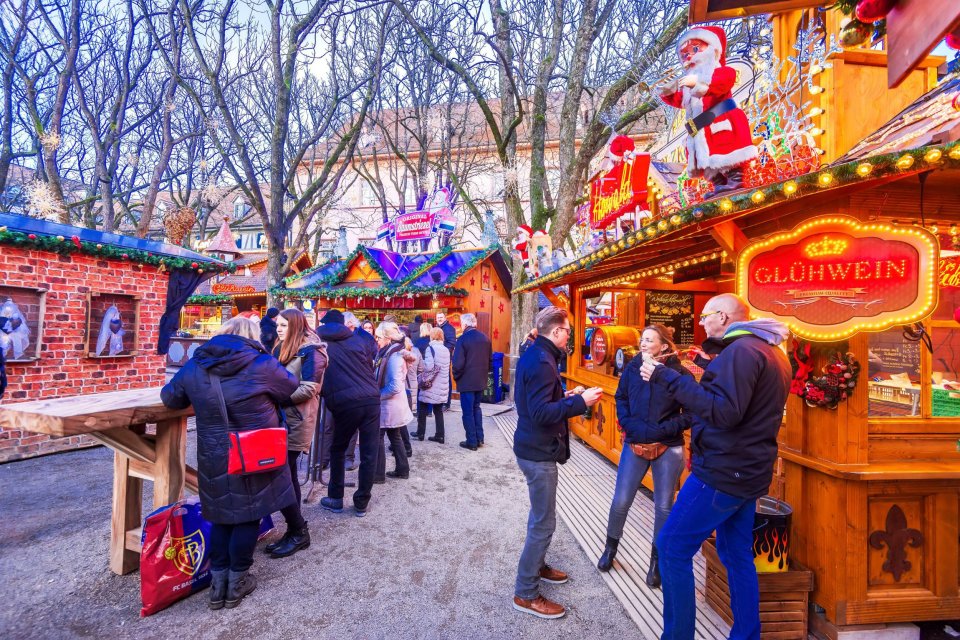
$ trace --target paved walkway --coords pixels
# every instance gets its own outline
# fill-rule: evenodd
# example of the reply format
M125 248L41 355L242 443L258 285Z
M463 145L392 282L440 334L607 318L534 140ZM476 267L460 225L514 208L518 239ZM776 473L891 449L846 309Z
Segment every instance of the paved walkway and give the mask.
M567 585L545 585L544 593L570 607L567 618L547 622L512 611L511 600L516 563L523 540L528 505L525 484L506 439L490 417L485 421L486 447L473 454L456 446L463 434L458 412L448 415L448 443L414 442L411 479L376 486L370 514L364 519L328 513L313 505L305 508L314 542L309 549L285 560L271 560L259 552L253 569L260 580L259 589L236 610L207 611L205 593L195 595L149 618L139 619L139 575L115 576L107 568L112 454L100 448L0 465L0 637L5 638L234 638L294 639L310 638L405 639L428 638L644 638L594 567L595 557L587 557L565 525L559 525L548 560L572 574ZM152 488L146 483L144 505L149 505ZM498 409L484 406L486 414Z

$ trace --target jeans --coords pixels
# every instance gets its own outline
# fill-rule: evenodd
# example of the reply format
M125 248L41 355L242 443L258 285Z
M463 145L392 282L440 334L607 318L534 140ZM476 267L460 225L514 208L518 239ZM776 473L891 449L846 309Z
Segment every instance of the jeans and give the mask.
M664 631L661 640L690 640L694 638L696 610L692 559L711 532L716 530L718 556L726 569L734 622L729 638L733 640L760 640L760 628L758 580L753 557L753 529L756 499L752 498L739 498L712 488L701 481L694 475L690 475L681 489L671 513L656 540L659 556L664 602Z
M301 453L300 451L288 451L288 460L294 493L296 498L296 502L281 509L281 512L287 524L288 531L295 529L302 529L306 524L301 511L301 489L298 477L298 470L297 463Z
M211 561L211 568L215 570L223 570L227 569L237 572L247 571L253 565L253 557L260 526L260 520L236 524L212 524L209 541L209 550Z
M388 438L393 449L393 455L395 459L395 472L401 475L405 475L409 474L409 465L401 433L403 431L407 431L406 427L398 427L400 428L381 429L381 435L378 446L378 455L376 463L376 470L374 478L377 480L385 480L386 468L386 452L383 440L384 435Z
M463 423L466 434L466 441L471 446L476 446L484 441L484 436L482 422L482 415L480 407L480 402L482 391L474 391L466 392L460 391L460 400L463 418Z
M416 433L418 437L424 437L426 430L426 422L428 413L432 410L435 421L435 437L440 438L444 438L444 417L442 404L432 404L418 402L417 423L417 431Z
M683 447L678 445L667 449L662 455L651 462L635 455L630 447L625 444L622 450L617 472L616 487L608 519L607 536L618 540L622 537L624 525L629 511L648 469L652 467L655 513L653 540L655 541L674 504L674 495L683 464Z
M518 458L517 462L526 479L531 506L528 519L526 540L520 556L514 594L523 599L535 599L539 592L539 572L545 565L545 557L556 527L556 497L558 481L558 472L557 463L552 461L534 461Z
M342 499L344 494L345 470L345 453L349 442L359 429L360 455L361 459L356 492L352 495L355 508L366 509L371 496L380 439L380 406L378 401L372 404L339 408L335 411L331 411L334 421L334 433L331 449L330 476L328 488L328 496L335 499Z

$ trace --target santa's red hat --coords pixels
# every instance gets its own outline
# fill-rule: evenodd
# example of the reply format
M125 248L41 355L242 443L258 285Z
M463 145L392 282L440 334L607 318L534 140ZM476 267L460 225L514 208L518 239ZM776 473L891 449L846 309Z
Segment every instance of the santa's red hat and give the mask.
M693 39L698 39L704 41L716 52L719 62L722 66L726 64L726 58L727 40L725 32L723 28L716 26L697 26L685 32L680 38L677 44L677 54L679 55L680 49L683 44Z
M627 136L622 135L618 135L610 142L609 149L612 154L618 157L622 157L625 152L635 150L635 144L633 140Z
M533 231L531 227L530 226L525 224L522 224L517 227L518 231L523 230L521 231L525 231L528 235L532 236L533 235Z

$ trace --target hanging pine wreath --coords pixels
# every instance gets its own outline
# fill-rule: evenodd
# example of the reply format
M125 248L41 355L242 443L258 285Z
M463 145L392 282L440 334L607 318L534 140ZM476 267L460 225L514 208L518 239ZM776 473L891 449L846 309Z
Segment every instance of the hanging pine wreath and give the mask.
M789 391L804 399L808 406L836 409L840 402L846 400L858 381L861 367L853 354L842 349L831 348L827 354L828 362L822 369L822 376L814 375L814 346L810 343L795 338L790 359L794 375Z

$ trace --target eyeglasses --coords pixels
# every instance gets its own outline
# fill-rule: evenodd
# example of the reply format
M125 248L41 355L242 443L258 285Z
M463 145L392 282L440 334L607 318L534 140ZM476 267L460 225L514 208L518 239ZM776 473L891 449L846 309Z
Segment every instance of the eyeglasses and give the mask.
M713 311L701 313L699 317L700 321L702 321L706 318L710 316L718 313L722 313L722 311L718 310L714 310L716 311Z
M556 328L559 330L563 330L567 332L568 335L572 330L572 327L568 326L561 326Z

